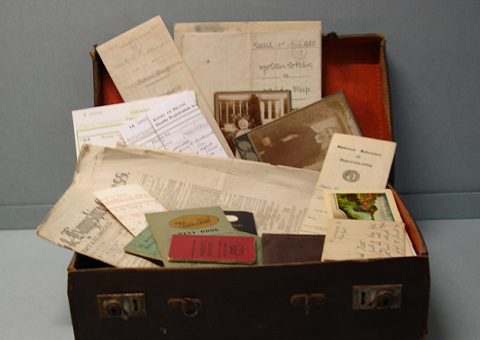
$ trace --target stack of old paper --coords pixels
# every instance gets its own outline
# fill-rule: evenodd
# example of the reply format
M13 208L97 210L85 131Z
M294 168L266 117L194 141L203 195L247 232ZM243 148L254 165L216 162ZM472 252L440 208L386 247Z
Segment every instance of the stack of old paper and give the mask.
M273 166L268 164L218 157L197 155L119 144L117 149L87 144L83 146L72 184L56 204L36 231L38 235L58 245L118 267L151 267L156 265L147 260L124 252L124 248L135 236L96 198L94 192L115 186L131 184L139 184L164 207L168 210L218 206L225 210L241 210L253 212L259 236L264 232L279 233L297 233L313 192L318 176L318 172L294 168Z
M158 16L118 36L97 47L97 51L124 101L131 101L168 95L185 91L194 91L199 108L216 136L221 143L224 150L229 156L233 155L214 118L195 80L177 48L162 19Z
M274 118L286 113L285 108L297 109L321 101L321 22L250 22L188 23L175 25L175 42L170 36L159 15L99 46L97 50L125 103L72 111L78 160L72 184L36 230L38 235L56 244L117 267L157 267L156 263L124 251L125 247L148 226L145 214L166 211L217 206L224 210L249 212L254 214L258 233L297 234L325 234L326 260L370 257L369 253L350 252L351 248L363 243L366 229L373 228L380 237L387 235L408 247L408 237L388 220L379 225L373 220L367 226L356 228L350 218L329 218L327 208L338 196L325 202L325 189L370 193L385 189L395 149L395 143L336 133L319 123L310 124L312 130L330 131L320 140L328 150L320 172L304 169L236 159L224 135L226 125L216 121L213 112L216 108L215 95L221 91L249 91L282 90L291 94L291 105L282 98L266 97L260 108L264 119ZM239 122L248 110L249 102L225 104L225 112ZM289 140L298 136L296 132L281 138ZM262 137L262 143L273 142L271 137ZM397 256L401 247L385 256ZM361 134L356 130L347 129L344 133ZM338 244L332 253L329 244ZM346 124L356 126L351 118Z

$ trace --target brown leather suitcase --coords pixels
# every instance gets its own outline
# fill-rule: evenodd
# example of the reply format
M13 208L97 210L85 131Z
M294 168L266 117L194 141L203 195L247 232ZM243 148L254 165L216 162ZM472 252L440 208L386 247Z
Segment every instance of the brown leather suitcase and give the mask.
M74 331L76 340L101 339L134 339L138 340L165 339L352 339L421 339L426 335L429 304L430 277L428 252L421 233L399 196L395 192L395 198L408 232L418 256L386 259L214 268L191 268L125 269L115 268L82 255L75 254L68 269L68 294ZM384 37L380 34L339 36L332 33L323 37L323 96L343 90L365 136L387 140L392 140L392 129ZM95 105L113 104L122 101L100 59L93 51Z

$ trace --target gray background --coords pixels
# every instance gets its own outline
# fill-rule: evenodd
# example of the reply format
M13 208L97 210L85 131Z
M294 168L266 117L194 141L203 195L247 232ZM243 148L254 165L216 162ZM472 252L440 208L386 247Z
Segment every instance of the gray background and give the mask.
M480 116L477 111L480 103L480 75L478 63L480 59L480 1L422 0L385 1L375 0L296 0L270 0L258 1L236 0L213 1L201 0L120 0L116 1L68 0L1 0L0 5L0 264L0 329L2 339L73 339L66 294L66 268L72 254L69 250L54 246L36 236L33 231L71 183L76 162L71 110L93 106L92 71L89 52L94 44L100 44L159 14L172 34L174 22L207 21L301 20L323 20L323 32L335 31L339 34L380 33L386 36L394 121L395 139L398 143L395 162L396 186L419 225L429 248L432 280L428 339L480 339L480 297L476 292L480 269L478 262L480 186L478 177Z
M323 32L335 31L339 34L364 33L380 33L386 36L394 121L394 136L398 144L395 163L396 189L402 194L415 219L480 217L480 186L477 171L480 165L479 148L480 116L476 110L480 103L478 63L480 59L479 33L480 1L367 1L270 0L264 1L230 0L220 1L161 1L147 0L133 1L51 0L23 1L3 0L0 5L0 182L0 228L35 228L71 182L76 162L71 110L93 106L91 61L89 53L94 44L100 44L159 14L173 35L173 22L205 21L304 20L323 20Z

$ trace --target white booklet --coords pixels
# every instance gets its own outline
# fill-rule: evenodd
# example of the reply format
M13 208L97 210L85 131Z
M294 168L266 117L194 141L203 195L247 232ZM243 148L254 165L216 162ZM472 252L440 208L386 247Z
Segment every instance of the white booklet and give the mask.
M325 234L328 220L323 190L359 190L364 191L385 189L388 180L396 146L395 142L381 140L357 136L341 134L334 134L330 143L324 163L310 204L301 226L300 233L305 234Z

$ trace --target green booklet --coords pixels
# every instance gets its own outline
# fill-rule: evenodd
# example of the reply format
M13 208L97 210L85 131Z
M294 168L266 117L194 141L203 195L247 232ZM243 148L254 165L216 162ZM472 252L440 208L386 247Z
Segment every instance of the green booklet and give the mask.
M125 252L139 256L145 257L152 260L161 261L161 257L154 239L152 234L149 228L147 227L138 235L130 242L123 248Z
M171 211L146 214L148 225L157 247L165 267L186 267L203 266L222 265L220 264L198 263L193 263L171 262L167 260L171 239L173 234L192 235L216 235L237 236L237 232L233 227L220 207L210 207L208 208L201 208Z

